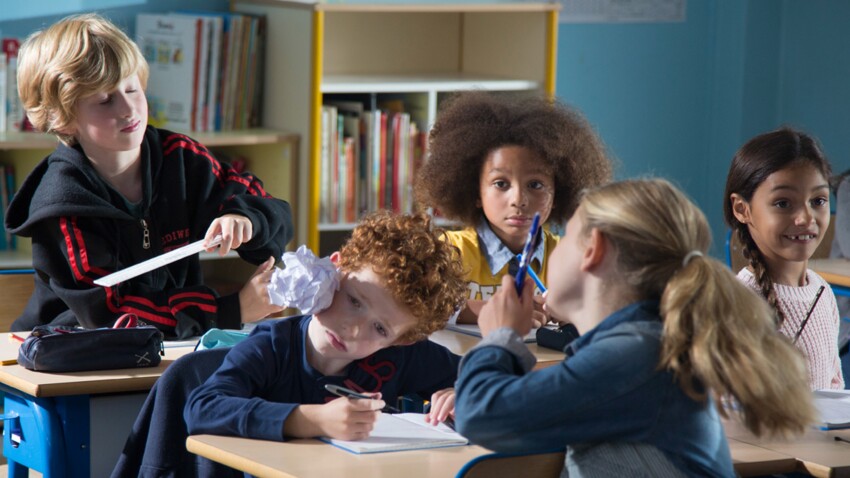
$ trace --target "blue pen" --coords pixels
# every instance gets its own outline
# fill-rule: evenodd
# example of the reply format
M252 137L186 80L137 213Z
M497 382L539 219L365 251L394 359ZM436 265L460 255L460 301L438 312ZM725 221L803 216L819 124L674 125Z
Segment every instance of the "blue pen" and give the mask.
M533 219L531 227L519 261L519 267L515 278L517 294L521 295L525 276L530 258L540 239L539 228L540 230L540 214L536 213Z
M545 293L547 290L539 277L534 270L530 266L526 270L528 274L533 280L541 293ZM521 256L517 254L517 259L520 260Z

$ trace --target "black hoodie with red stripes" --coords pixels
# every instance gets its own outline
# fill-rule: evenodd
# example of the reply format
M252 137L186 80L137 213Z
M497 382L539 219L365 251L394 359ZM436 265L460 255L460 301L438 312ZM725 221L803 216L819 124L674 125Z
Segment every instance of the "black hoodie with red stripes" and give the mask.
M32 238L35 291L24 312L13 324L12 329L22 331L43 324L78 324L88 328L109 326L123 313L135 313L141 321L159 328L168 336L181 338L200 334L212 327L238 328L241 322L238 295L220 296L204 284L198 256L189 257L112 287L101 287L93 284L93 280L202 238L214 219L228 213L243 215L252 221L254 237L236 250L243 259L258 265L272 256L278 259L294 234L289 204L266 193L260 180L249 173L238 173L225 163L218 162L203 145L183 135L148 126L141 146L143 198L136 214L130 212L125 200L100 177L80 148L61 145L35 168L23 183L6 212L5 225L13 234Z

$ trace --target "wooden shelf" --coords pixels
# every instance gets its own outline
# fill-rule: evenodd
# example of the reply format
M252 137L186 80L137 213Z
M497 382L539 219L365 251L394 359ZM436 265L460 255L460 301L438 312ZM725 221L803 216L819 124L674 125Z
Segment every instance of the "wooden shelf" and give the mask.
M32 255L30 250L5 250L0 252L0 269L8 270L9 269L32 269Z
M54 149L59 143L58 139L52 135L42 133L20 132L0 132L0 150L20 150L43 149Z
M183 133L209 147L272 144L290 141L297 138L297 134L280 132L267 129L248 129L219 132L191 132ZM0 132L0 150L17 150L54 149L59 143L55 136L45 133L23 132Z
M418 74L414 75L389 75L385 76L365 75L327 75L322 82L322 92L327 94L340 93L370 93L377 92L382 93L451 92L460 90L479 89L498 91L513 91L534 90L540 88L539 82L528 80L488 77L479 75L463 74Z
M541 12L556 11L560 9L560 5L556 3L535 2L505 2L495 3L491 2L479 3L413 3L409 4L347 1L343 3L320 1L277 0L239 0L239 3L301 9L330 12L374 12L381 13L385 12L398 13L441 12L521 12L536 11Z
M346 222L338 223L320 223L318 225L318 230L321 232L342 232L354 230L356 223L350 223ZM456 222L440 217L433 219L433 225L437 227L455 229L463 226Z
M185 134L200 142L206 146L210 147L229 146L274 144L286 142L297 141L299 135L292 133L287 133L264 129L248 129L244 130L237 130L222 132L213 132L205 133L197 132Z

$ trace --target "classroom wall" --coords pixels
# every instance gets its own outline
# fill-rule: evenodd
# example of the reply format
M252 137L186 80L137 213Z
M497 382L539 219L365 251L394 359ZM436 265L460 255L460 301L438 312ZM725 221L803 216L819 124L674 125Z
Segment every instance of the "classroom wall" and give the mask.
M850 2L839 0L748 0L734 1L688 0L684 23L600 24L559 24L556 95L582 110L596 127L617 160L616 178L650 175L665 176L684 188L705 212L714 232L715 244L711 252L722 258L726 227L722 218L722 193L729 161L737 148L750 136L787 124L799 127L819 137L837 172L850 168L850 87L850 67L846 46L850 41L850 34L845 27L850 19ZM133 33L134 17L138 12L164 12L176 9L228 10L228 0L40 0L36 2L5 2L0 13L0 34L22 36L73 12L98 10Z
M846 46L850 40L846 26L850 18L850 2L835 0L812 2L804 0L749 0L732 2L703 0L689 0L684 23L604 24L560 24L556 95L581 109L594 124L618 161L617 178L651 175L665 176L684 188L708 216L714 235L713 255L723 258L726 227L722 217L722 196L727 168L736 149L751 136L786 124L802 128L820 139L837 172L850 168L850 87L850 68Z
M796 1L785 1L782 22L782 43L780 48L783 53L778 77L780 78L777 114L779 121L799 124L819 137L835 171L839 172L850 168L850 48L850 32L847 27L850 22L850 2L835 0L812 2Z

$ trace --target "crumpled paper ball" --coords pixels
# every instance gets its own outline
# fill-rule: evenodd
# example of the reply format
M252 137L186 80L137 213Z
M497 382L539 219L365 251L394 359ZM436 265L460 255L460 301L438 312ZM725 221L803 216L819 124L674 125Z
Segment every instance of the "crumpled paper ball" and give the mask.
M311 314L325 309L331 305L334 294L339 286L339 274L335 266L329 258L317 258L306 246L302 245L294 252L285 252L281 258L285 265L285 269L275 268L268 289L270 299L273 304L298 309L303 314Z

